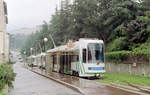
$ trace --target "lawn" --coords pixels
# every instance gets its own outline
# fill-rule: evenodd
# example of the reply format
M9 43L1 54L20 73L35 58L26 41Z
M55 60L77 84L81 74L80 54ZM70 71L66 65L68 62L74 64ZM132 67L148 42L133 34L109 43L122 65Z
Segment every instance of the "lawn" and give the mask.
M106 72L103 79L98 79L97 81L99 82L110 83L125 84L129 84L127 83L131 84L134 84L144 86L150 86L150 78L142 76L131 75L125 74L120 74L107 72L107 74Z
M8 95L2 91L0 91L0 95Z

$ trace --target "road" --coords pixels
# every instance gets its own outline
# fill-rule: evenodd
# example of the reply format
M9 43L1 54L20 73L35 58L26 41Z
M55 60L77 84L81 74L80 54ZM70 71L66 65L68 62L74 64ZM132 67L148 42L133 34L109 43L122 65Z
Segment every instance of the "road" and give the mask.
M73 91L73 90L62 85L51 80L39 75L32 72L24 68L19 64L15 64L13 67L16 74L17 72L16 80L15 78L14 85L14 89L11 90L10 95L81 95L77 92Z

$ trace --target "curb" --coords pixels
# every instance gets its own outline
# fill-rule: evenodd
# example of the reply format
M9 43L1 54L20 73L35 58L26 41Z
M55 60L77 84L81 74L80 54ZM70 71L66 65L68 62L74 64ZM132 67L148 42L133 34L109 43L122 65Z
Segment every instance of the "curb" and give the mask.
M75 86L68 83L62 81L58 79L56 79L50 76L46 76L46 75L40 73L33 70L31 70L27 68L25 68L31 71L44 77L48 78L52 80L65 86L73 90L74 90L79 93L83 95L85 95L83 91L79 88Z
M126 86L115 84L110 84L110 86L121 89L131 92L136 93L142 95L150 95L148 93L144 93L142 92L138 89Z

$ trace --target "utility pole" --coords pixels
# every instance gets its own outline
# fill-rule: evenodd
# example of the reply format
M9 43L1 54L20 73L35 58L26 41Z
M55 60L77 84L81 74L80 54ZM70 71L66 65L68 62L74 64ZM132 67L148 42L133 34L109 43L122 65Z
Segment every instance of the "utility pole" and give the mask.
M55 49L56 47L56 45L53 39L51 34L49 35L53 43L54 47Z

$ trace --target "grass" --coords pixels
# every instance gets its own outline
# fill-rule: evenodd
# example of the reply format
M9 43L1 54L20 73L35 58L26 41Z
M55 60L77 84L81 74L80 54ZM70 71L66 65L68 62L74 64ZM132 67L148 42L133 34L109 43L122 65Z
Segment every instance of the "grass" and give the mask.
M5 93L6 92L0 91L0 95L9 95Z
M142 76L131 75L125 74L120 74L107 72L107 74L106 72L103 79L96 80L99 82L110 83L125 84L129 84L127 83L131 84L134 84L144 86L150 86L150 78Z

